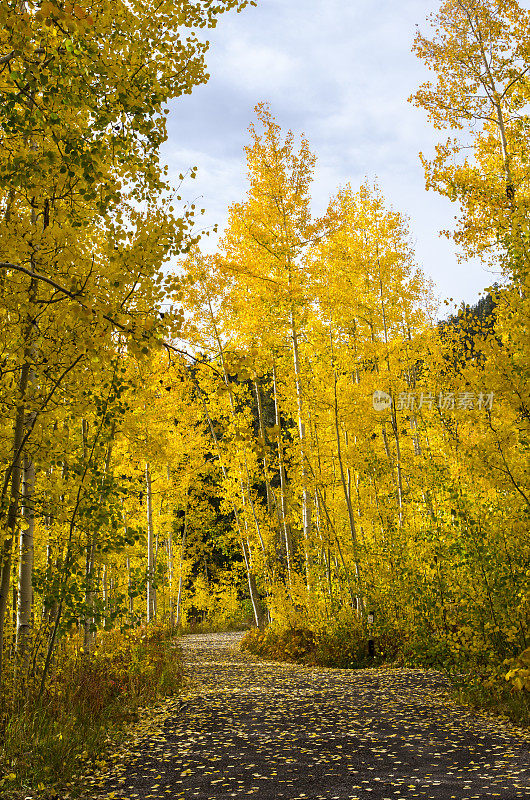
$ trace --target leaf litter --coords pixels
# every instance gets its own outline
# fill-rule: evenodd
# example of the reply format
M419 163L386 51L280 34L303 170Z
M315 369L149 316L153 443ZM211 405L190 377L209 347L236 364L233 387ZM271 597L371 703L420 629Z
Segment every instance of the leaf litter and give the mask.
M134 728L134 735L115 755L106 772L90 778L92 797L137 800L240 798L303 800L472 800L529 798L530 794L530 735L512 725L465 708L451 699L445 677L438 671L406 668L343 670L262 661L237 649L242 633L194 634L180 639L188 678L182 698L169 701L146 715L144 723Z

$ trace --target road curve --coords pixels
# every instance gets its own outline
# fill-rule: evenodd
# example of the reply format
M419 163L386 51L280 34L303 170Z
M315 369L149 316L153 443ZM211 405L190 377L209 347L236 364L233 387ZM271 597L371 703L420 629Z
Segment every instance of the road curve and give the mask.
M261 661L237 651L241 633L189 635L181 639L189 682L179 703L169 703L151 726L141 730L135 742L119 754L106 777L97 784L99 798L214 800L218 798L253 798L257 800L410 800L469 800L530 798L530 736L514 728L468 710L450 701L442 674L418 669L369 669L356 671L305 667Z

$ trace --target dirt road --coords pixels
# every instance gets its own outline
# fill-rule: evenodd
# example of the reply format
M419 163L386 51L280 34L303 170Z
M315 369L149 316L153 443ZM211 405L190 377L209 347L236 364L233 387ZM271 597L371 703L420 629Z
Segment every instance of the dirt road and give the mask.
M120 756L105 782L103 797L156 799L177 798L208 800L227 798L334 800L401 800L418 797L430 800L530 799L530 739L514 729L453 704L446 693L443 676L435 672L412 669L372 669L356 671L313 668L259 661L236 651L241 634L190 635L182 640L189 680L182 702L169 707L155 728L143 733L129 751Z

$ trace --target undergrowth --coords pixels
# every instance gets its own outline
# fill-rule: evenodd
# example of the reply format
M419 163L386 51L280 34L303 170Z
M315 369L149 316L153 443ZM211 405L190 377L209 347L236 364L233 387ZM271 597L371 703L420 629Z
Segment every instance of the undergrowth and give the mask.
M212 619L208 617L203 620L196 620L189 621L178 627L178 633L184 635L188 634L211 633L234 632L250 629L251 625L251 619L247 616L242 616L241 618L228 621Z
M494 715L503 717L522 727L530 727L530 693L526 690L519 690L506 680L504 675L505 669L499 669L498 674L494 676L469 673L449 674L453 690L459 702L470 706L475 709L485 711Z
M352 622L351 618L345 615L340 615L330 624L313 628L299 620L293 619L285 625L273 624L263 630L253 628L243 637L241 648L266 659L295 662L315 666L323 666L339 668L359 668L377 665L396 659L403 643L399 632L389 627L376 632L366 623Z
M59 653L49 680L39 697L39 680L28 680L14 691L15 675L4 683L0 722L0 797L7 798L25 797L28 792L35 792L39 798L75 796L77 790L76 777L92 766L96 769L101 766L103 754L126 727L137 719L139 709L179 692L182 682L182 660L173 639L164 628L155 627L121 634L118 630L101 634L97 648L89 657L73 642L67 643Z

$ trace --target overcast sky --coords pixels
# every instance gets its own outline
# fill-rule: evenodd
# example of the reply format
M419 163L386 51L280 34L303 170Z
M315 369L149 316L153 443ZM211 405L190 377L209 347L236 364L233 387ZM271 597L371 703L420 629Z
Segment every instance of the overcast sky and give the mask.
M228 204L244 199L246 189L244 147L249 141L248 129L257 102L268 101L279 125L296 133L304 132L318 158L313 193L315 214L325 211L330 194L349 181L355 190L365 178L376 179L392 206L409 215L418 261L426 274L434 279L439 297L474 302L481 290L497 278L478 262L458 264L453 244L437 232L452 225L457 209L447 198L425 191L423 170L417 152L429 155L438 137L423 113L406 100L430 73L410 51L416 24L426 31L426 16L441 5L435 0L258 0L258 7L222 16L217 28L209 34L211 47L207 60L211 80L172 105L168 121L169 139L163 154L175 179L189 166L198 165L198 177L183 193L189 198L194 193L206 209L205 224L224 226ZM203 240L204 250L211 251L211 239Z

